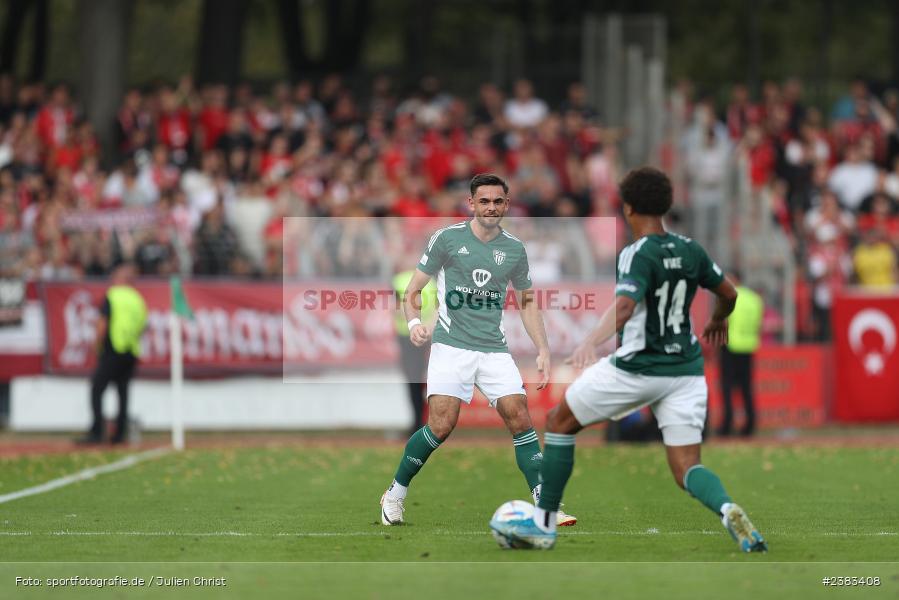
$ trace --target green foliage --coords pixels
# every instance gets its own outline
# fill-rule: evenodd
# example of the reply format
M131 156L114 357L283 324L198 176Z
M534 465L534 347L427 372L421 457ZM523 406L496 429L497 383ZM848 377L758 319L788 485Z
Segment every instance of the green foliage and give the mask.
M641 2L609 1L599 4L600 9L628 14L663 13L669 21L668 71L670 79L688 78L697 82L700 88L713 90L737 81L746 81L751 74L750 14L757 15L759 78L781 80L794 74L807 81L815 97L829 98L841 92L847 80L857 74L876 80L887 80L894 70L890 58L892 26L889 1L844 2L832 0L828 56L822 56L826 3L795 0L720 0L711 4L706 0L646 0ZM506 0L490 1L458 0L434 4L424 63L454 86L490 76L494 61L510 78L516 69L529 67L515 64L524 39L517 4ZM174 80L182 74L192 72L196 58L201 0L134 0L128 67L129 83L140 84L159 78ZM408 62L405 44L411 11L409 0L373 0L374 6L361 65L369 70L401 70ZM252 0L245 34L243 74L253 80L276 80L286 75L276 4L267 0ZM49 79L76 80L78 71L78 0L50 0L50 24ZM569 2L570 8L557 8L547 0L533 0L534 38L542 53L555 51L547 43L555 25L551 14L562 14L567 37L578 36L581 19L575 8L593 3ZM305 43L314 57L323 49L324 5L321 1L303 1ZM19 71L23 73L29 56L29 35L25 35L18 55ZM568 51L556 57L559 68L577 67Z

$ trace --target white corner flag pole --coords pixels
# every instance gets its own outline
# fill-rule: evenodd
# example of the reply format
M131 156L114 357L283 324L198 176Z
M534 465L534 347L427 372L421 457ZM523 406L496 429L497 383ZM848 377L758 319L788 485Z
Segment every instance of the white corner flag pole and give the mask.
M174 311L170 311L169 319L170 339L170 358L172 417L172 445L175 450L180 451L184 449L185 443L182 400L183 390L183 354L181 324L181 318Z

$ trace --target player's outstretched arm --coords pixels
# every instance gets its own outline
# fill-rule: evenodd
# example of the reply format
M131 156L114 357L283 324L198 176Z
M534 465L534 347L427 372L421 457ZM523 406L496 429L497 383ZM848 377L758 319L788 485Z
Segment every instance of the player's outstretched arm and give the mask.
M724 278L720 284L715 288L711 290L716 297L715 305L712 316L704 329L702 336L705 341L714 346L720 346L727 343L727 318L732 312L735 306L737 297L737 290L729 279Z
M536 363L541 379L537 387L538 390L545 388L549 384L551 365L550 352L543 319L535 298L533 289L516 291L522 322L529 336L534 343L538 351L538 355Z
M579 369L583 368L596 362L595 348L605 342L616 333L621 330L633 314L636 304L632 298L622 295L618 295L614 304L603 313L597 326L585 339L565 362Z
M406 289L405 295L403 299L403 310L406 318L409 323L410 339L414 345L421 346L428 342L431 336L431 330L421 322L422 295L422 291L430 279L429 275L418 269L416 269Z

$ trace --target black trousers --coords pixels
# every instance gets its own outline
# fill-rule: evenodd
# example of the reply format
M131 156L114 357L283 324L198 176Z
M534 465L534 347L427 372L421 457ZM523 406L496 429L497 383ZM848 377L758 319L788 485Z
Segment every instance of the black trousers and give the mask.
M732 353L726 348L722 348L720 356L721 372L721 389L724 408L724 419L721 426L721 433L726 434L730 433L733 423L733 408L731 392L737 386L741 391L746 419L745 425L741 433L748 435L755 431L755 414L752 382L753 364L753 353Z
M105 351L100 356L91 380L91 404L93 415L93 422L90 432L91 437L102 438L104 433L103 428L102 401L103 394L109 383L115 383L119 402L119 409L116 422L116 429L113 439L117 441L122 441L126 432L128 419L128 398L129 384L135 373L137 360L133 354L121 354Z
M414 419L412 429L416 430L423 426L423 409L425 400L424 383L426 359L426 352L425 347L417 347L409 340L408 336L397 335L398 344L400 349L401 366L408 388L410 401L413 409Z

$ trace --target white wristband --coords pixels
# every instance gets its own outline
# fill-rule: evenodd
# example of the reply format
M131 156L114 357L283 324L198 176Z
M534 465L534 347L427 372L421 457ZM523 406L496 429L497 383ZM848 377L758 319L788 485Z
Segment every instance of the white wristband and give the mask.
M414 318L410 320L409 320L407 324L407 328L411 334L411 332L414 326L423 324L420 318Z

